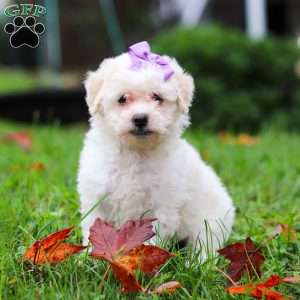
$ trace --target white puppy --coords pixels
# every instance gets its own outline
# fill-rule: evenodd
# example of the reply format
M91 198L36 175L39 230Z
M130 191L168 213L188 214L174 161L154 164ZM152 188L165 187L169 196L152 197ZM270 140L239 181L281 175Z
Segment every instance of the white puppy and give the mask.
M234 209L231 199L214 171L203 161L193 147L180 137L182 133L189 123L188 111L192 101L194 86L192 77L183 71L175 59L159 56L150 52L149 45L144 41L129 48L129 52L113 58L105 59L97 70L89 73L85 83L87 95L86 99L91 116L91 128L87 134L81 156L78 180L78 189L80 196L82 213L87 212L103 195L109 195L82 223L84 242L88 241L89 229L96 218L100 217L118 226L129 219L136 219L144 215L157 217L159 234L163 238L175 235L180 239L186 239L195 245L201 240L213 250L218 249L229 235L234 219Z

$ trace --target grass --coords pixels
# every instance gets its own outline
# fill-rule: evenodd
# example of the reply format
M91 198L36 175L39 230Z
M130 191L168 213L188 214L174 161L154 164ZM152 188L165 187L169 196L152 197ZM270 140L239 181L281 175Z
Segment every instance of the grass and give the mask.
M106 267L102 262L92 260L85 254L73 257L64 263L53 267L47 266L34 270L26 269L20 261L25 250L34 240L58 229L77 224L80 218L78 211L79 205L76 190L76 174L85 126L63 127L57 126L48 127L30 126L26 129L32 132L33 140L33 152L24 152L14 145L2 143L0 147L0 299L65 299L159 299L234 299L225 292L226 280L215 268L224 269L227 263L223 258L209 260L201 266L190 256L179 253L161 270L161 275L153 280L154 287L165 281L177 279L185 287L171 296L148 296L142 295L130 296L122 295L119 291L119 287L111 274L106 281L101 292L98 286ZM266 242L276 224L285 223L300 229L300 135L267 131L261 134L261 142L254 146L244 146L225 144L214 135L200 131L188 131L186 137L201 153L204 159L216 169L231 193L237 208L237 220L229 242L241 240L249 236L256 242L261 245L266 257L262 270L262 280L274 273L284 276L300 275L300 242L291 240L284 236ZM284 284L276 290L300 300L300 286ZM0 136L7 132L20 129L20 126L5 122L0 122ZM30 170L31 164L38 161L45 163L46 169L42 171ZM80 229L71 240L80 243ZM247 295L235 299L251 299ZM188 266L185 262L188 258L192 261ZM242 281L249 282L246 274ZM141 275L140 280L146 280Z
M26 72L22 70L16 69L10 69L1 67L0 70L0 93L9 94L7 93L18 92L28 91L40 86L40 82L39 78L35 75L29 72Z
M7 68L0 65L0 95L3 94L5 95L22 93L33 92L40 89L55 88L73 88L78 86L80 76L75 73L65 73L60 76L48 70L44 70L28 71L23 69L17 68Z

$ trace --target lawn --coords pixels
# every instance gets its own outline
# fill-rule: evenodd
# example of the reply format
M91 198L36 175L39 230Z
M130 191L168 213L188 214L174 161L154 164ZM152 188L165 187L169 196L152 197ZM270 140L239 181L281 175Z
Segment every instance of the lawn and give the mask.
M36 88L40 86L40 81L36 76L31 73L23 71L24 70L14 69L8 69L1 67L0 68L0 93L7 93L28 91L32 89Z
M103 290L99 291L99 284L106 267L102 262L93 260L84 253L71 258L63 264L32 269L28 269L21 262L23 252L36 238L40 238L53 231L80 223L78 196L76 192L76 176L79 152L86 126L61 127L57 125L49 127L30 126L24 127L33 134L33 148L31 152L25 152L12 144L1 143L0 148L0 293L0 299L65 299L127 299L131 297L120 294L118 284L111 274L105 282ZM221 140L215 134L189 130L185 136L200 151L204 159L216 169L231 193L237 208L237 219L229 243L242 240L249 236L261 246L266 258L262 271L262 280L275 273L284 276L300 275L300 239L293 240L283 235L273 239L269 238L276 224L283 223L300 229L300 135L276 132L271 130L261 133L259 143L252 146L229 144ZM168 280L178 280L185 287L171 296L153 296L137 295L135 299L233 299L225 292L226 280L216 268L224 270L228 263L224 258L212 259L201 265L188 254L177 251L175 256L161 271L161 275L153 280L154 287ZM277 290L300 300L300 285L292 285L282 284ZM24 128L8 122L0 122L0 136L7 132ZM32 170L31 165L36 162L42 162L45 166L45 170ZM71 240L80 243L80 229ZM247 296L239 296L234 299L252 299ZM250 282L246 274L242 282ZM147 280L139 274L141 281ZM189 258L190 264L185 263Z

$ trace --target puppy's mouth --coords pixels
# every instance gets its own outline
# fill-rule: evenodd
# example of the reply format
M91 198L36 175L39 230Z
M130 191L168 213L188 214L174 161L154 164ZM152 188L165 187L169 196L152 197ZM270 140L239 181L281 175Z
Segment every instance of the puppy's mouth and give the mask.
M135 137L144 138L149 136L153 134L154 132L150 130L146 129L134 129L130 131L130 134L134 135Z

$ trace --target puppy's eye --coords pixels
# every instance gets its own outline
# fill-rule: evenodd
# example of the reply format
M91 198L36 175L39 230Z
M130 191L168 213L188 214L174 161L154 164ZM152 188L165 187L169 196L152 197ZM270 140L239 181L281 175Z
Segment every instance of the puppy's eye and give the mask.
M158 101L160 103L164 102L163 101L163 98L157 94L155 93L153 93L152 96L153 100Z
M122 95L118 100L119 103L122 104L126 103L127 99L126 95Z

